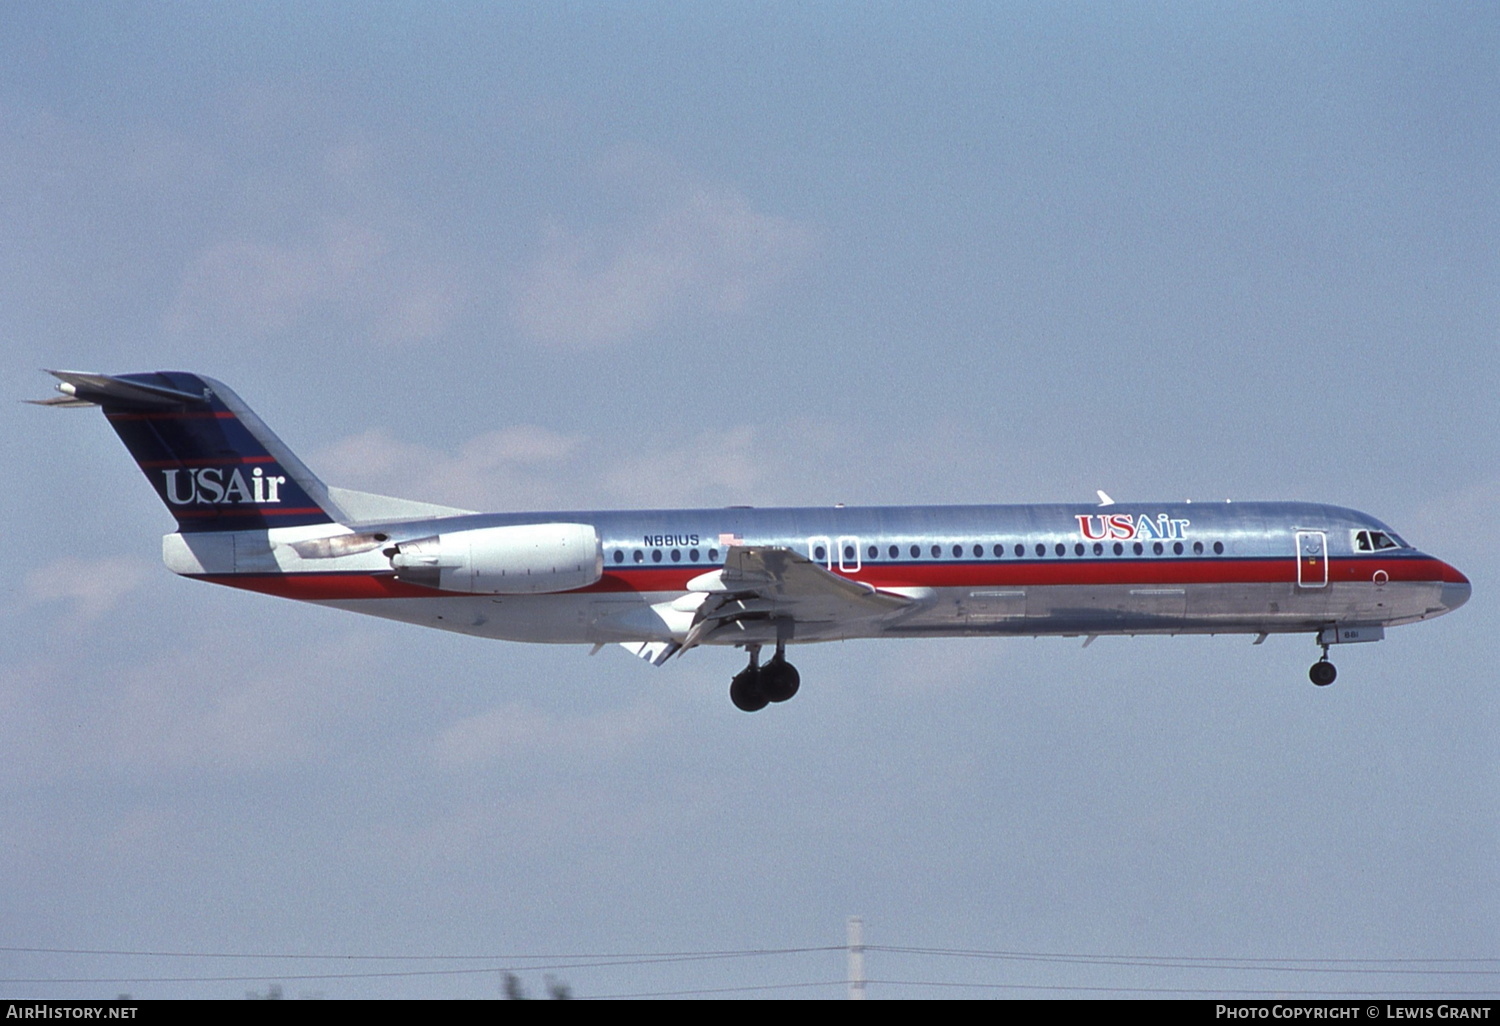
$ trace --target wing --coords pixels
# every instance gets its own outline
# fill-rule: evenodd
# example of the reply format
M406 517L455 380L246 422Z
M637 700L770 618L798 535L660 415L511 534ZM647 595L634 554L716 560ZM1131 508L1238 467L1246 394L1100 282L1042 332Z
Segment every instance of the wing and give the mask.
M722 643L730 638L751 642L840 636L851 623L893 617L915 606L913 598L879 591L872 586L836 574L786 547L730 546L722 569L699 576L688 583L689 592L704 596L694 611L692 623L681 643L683 650L708 641Z
M722 569L700 575L687 583L688 595L653 608L673 628L673 640L621 643L629 652L658 665L698 644L774 643L779 640L821 640L845 636L851 623L899 616L921 605L920 596L886 592L836 574L786 547L730 546Z

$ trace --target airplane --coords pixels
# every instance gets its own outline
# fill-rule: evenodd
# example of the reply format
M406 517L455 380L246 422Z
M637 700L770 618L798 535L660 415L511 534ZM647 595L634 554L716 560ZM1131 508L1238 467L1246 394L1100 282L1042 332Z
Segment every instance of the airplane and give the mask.
M1387 627L1434 618L1462 606L1472 594L1469 580L1454 567L1414 548L1389 527L1364 513L1331 505L1286 502L1116 503L1102 491L1094 504L698 509L484 513L327 486L309 470L231 389L211 378L181 371L113 375L52 370L60 394L34 403L62 407L99 407L178 523L162 542L168 568L189 578L486 638L560 644L620 645L657 666L700 645L744 648L749 662L729 684L732 704L748 712L790 699L800 688L800 674L785 656L789 644L851 639L981 636L1070 636L1216 634L1312 633L1323 652L1308 674L1319 687L1335 681L1331 645L1380 641Z

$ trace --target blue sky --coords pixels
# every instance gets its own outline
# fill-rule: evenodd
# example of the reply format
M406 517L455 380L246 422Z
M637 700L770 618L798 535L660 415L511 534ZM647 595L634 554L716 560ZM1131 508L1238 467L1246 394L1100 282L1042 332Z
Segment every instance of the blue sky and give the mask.
M0 696L0 915L13 947L306 955L530 955L838 946L846 915L863 915L868 943L986 950L1249 958L1498 958L1492 509L1500 498L1496 437L1500 18L1484 5L445 5L26 5L0 12L0 319L13 401L46 394L39 368L199 370L228 382L330 483L486 509L672 505L1087 501L1099 487L1122 499L1317 499L1365 509L1471 576L1476 598L1458 614L1343 653L1333 689L1307 685L1308 639L1201 638L844 643L799 652L805 687L793 704L747 718L726 702L735 655L702 650L657 671L621 653L479 642L179 581L158 564L168 519L97 413L3 408L1 517L13 542ZM2 952L0 978L135 981L3 984L8 995L236 996L274 982L331 996L491 996L495 974L294 981L301 964ZM973 983L974 991L872 984L872 997L1068 992L983 989L985 985L1493 992L1495 976L1300 974L931 960L873 952L873 979ZM554 969L583 995L838 981L837 951L704 963ZM840 996L832 986L752 993Z

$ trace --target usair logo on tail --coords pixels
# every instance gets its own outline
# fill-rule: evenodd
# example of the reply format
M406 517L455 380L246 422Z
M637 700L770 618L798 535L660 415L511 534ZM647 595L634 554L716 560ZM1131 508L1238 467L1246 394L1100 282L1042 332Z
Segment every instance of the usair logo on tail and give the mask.
M220 505L265 504L281 502L279 488L287 480L285 476L264 474L261 468L254 468L248 481L239 468L231 468L226 479L224 468L207 467L189 470L176 468L163 470L166 498L172 505Z

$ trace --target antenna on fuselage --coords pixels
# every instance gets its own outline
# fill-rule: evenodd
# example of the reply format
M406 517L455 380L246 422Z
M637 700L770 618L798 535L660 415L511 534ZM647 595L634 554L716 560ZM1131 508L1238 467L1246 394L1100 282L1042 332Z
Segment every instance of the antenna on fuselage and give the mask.
M1096 490L1096 494L1100 500L1099 505L1102 507L1112 506L1114 504L1114 500L1103 490Z

